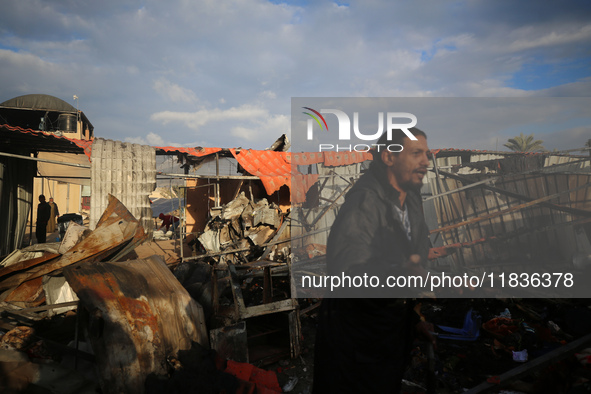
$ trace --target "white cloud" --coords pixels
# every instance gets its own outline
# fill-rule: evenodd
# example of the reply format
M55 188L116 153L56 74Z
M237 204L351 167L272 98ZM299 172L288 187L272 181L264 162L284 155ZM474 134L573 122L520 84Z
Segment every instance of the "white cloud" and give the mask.
M251 0L226 2L173 0L166 2L147 0L139 4L109 0L100 3L21 0L6 3L0 16L0 78L4 99L27 93L46 93L68 100L77 93L82 108L95 127L95 135L107 138L149 141L146 129L168 146L173 140L184 145L197 139L200 145L231 146L241 140L256 148L264 148L289 127L290 97L414 96L419 97L454 96L488 96L589 95L591 71L583 66L569 74L563 67L585 62L591 51L591 7L537 1L504 2L478 2L432 1L425 3L378 0L367 2L352 0L346 7L330 2L309 2L302 6ZM548 74L563 73L565 79L543 85L546 89L526 91L515 80L517 72L542 66Z
M591 41L591 24L573 28L567 26L563 26L559 29L546 32L538 28L528 26L515 31L516 36L521 36L509 45L510 51L521 51L529 49L568 44L575 43L582 43Z
M153 87L159 94L165 97L171 101L175 103L180 102L195 103L197 100L195 93L189 89L184 88L178 85L171 82L164 78L160 78L154 82Z
M266 116L263 121L256 122L251 126L236 126L231 129L231 135L238 138L252 143L257 140L268 141L269 146L280 136L283 134L289 134L290 126L290 121L288 117L283 115L277 115L273 116Z
M175 142L165 141L162 137L155 133L151 132L144 137L126 137L125 142L143 145L156 146L174 146L179 147L183 145Z
M152 132L150 132L147 136L146 138L150 145L157 146L163 146L164 144L162 137Z
M266 90L259 94L259 97L263 99L276 99L277 97L276 93L272 91Z
M145 145L149 145L144 137L125 137L125 142L127 142L135 144Z
M165 125L171 123L181 123L194 130L198 130L203 126L209 123L232 120L238 121L251 120L269 115L265 109L252 105L246 104L239 107L234 107L224 110L218 108L210 109L204 109L193 112L185 112L163 111L155 113L151 116L151 120L160 122Z

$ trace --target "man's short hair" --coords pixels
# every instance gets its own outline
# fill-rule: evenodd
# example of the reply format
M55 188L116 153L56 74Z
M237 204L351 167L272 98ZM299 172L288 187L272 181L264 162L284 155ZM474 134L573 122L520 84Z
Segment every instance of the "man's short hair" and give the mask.
M45 201L46 199L45 195L41 194L40 196L39 194L39 199Z
M375 149L371 151L374 157L374 162L382 163L381 156L381 150L386 149L387 146L395 144L399 145L404 146L404 139L408 137L405 132L399 129L392 129L392 137L389 141L388 137L388 133L385 131L376 143L378 145L382 145L379 152ZM427 137L426 133L419 129L414 127L409 129L409 130L415 137L422 136L426 139Z

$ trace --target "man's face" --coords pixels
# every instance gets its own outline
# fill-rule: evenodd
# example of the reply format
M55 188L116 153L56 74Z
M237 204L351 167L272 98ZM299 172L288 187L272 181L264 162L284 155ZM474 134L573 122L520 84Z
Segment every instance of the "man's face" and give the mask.
M49 202L53 202L54 200L55 199L51 198L50 197Z
M388 171L394 176L399 187L404 190L419 189L423 183L423 179L426 174L429 163L428 155L429 151L427 144L426 138L422 136L417 136L417 142L404 137L403 144L403 151L395 155L391 155L391 165L388 165Z

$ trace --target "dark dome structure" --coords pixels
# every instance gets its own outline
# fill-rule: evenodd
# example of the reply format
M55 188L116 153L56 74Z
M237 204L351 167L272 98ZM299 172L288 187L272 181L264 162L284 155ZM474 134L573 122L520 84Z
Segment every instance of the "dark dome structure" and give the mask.
M54 96L42 94L30 94L28 95L19 96L6 101L0 104L1 107L38 110L64 112L69 112L76 113L76 108L64 101Z
M74 106L59 98L50 95L42 94L29 94L10 99L0 103L0 124L4 124L37 130L46 131L51 131L76 132L78 119L82 121L82 130L86 130L87 138L93 138L93 126L83 112L77 110Z

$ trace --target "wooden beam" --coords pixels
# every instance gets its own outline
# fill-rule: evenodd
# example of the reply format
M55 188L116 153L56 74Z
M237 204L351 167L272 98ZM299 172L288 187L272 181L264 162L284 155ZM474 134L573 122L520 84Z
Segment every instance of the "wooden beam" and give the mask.
M298 305L296 299L289 298L287 299L271 303L247 307L245 311L241 314L240 318L242 319L280 312L287 311L292 311L296 309Z

